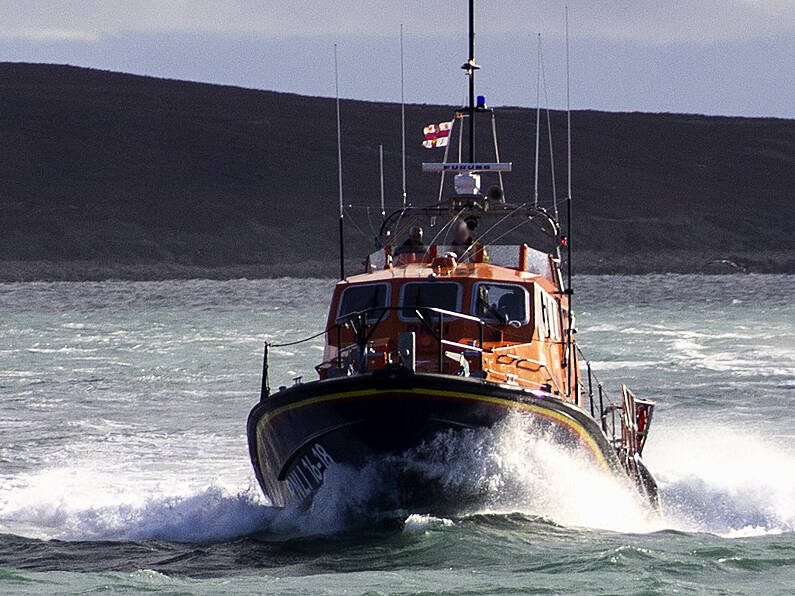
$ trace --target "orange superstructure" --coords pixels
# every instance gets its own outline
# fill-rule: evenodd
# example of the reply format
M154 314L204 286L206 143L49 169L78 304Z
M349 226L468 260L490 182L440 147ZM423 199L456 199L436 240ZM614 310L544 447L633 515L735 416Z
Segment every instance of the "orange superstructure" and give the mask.
M467 374L487 380L543 390L582 406L576 382L578 375L567 373L570 366L576 370L576 356L569 358L566 337L568 326L568 301L554 275L544 275L521 268L522 258L517 259L518 267L508 267L485 263L458 263L454 256L430 258L439 252L434 244L414 262L399 265L388 264L381 270L350 277L338 283L332 298L327 327L332 330L339 319L352 313L345 298L351 293L368 294L379 303L370 305L370 316L363 320L368 333L367 344L361 352L353 349L357 344L355 326L343 326L339 333L330 330L326 338L325 362L318 368L322 379L338 374L347 367L371 371L399 363L398 336L402 333L415 335L415 367L416 371L460 375L465 371L459 355L466 359ZM452 314L409 312L414 305L405 291L414 287L433 292L435 287L443 288L438 297L446 303L423 305L447 309ZM513 247L518 254L527 251L527 246ZM555 271L556 263L551 261L548 271ZM498 298L488 298L497 292Z

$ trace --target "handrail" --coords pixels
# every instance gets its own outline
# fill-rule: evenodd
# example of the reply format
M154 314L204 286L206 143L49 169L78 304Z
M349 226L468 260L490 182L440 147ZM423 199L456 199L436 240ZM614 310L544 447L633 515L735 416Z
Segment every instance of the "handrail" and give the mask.
M549 248L544 252L552 252L559 246L560 234L559 222L545 209L525 203L518 205L501 202L490 202L487 209L483 209L482 202L487 199L481 197L474 199L465 196L466 203L456 203L454 199L461 199L461 196L452 198L449 204L438 203L425 207L406 206L398 209L386 216L379 231L378 238L380 247L390 245L401 233L387 233L387 231L394 232L403 220L407 220L401 231L412 224L417 218L448 217L454 220L472 217L481 218L492 217L501 218L507 216L524 220L522 224L531 224L549 240ZM492 240L486 247L497 243Z
M522 383L537 385L541 389L548 388L549 384L534 380L530 379L526 379L522 378ZM492 369L486 368L485 371L491 374L500 375L508 379L508 377L516 377L516 375ZM560 393L554 394L548 391L541 391L542 394L549 397L558 397ZM520 386L522 384L517 382Z
M468 350L477 351L475 352L483 353L484 349L478 346L474 346L467 344L462 344L462 343L449 340L442 340L442 343L449 346L462 348Z
M436 307L412 306L379 306L357 311L341 316L336 319L336 324L371 312L382 311L404 311L408 310L421 311L426 311L479 323L485 325L489 324L487 321L475 316L448 310Z
M340 334L342 327L347 326L356 320L361 321L363 317L366 324L372 324L372 328L360 342L356 342L361 352L370 339L386 313L393 311L414 311L418 318L438 342L440 351L439 366L441 372L443 358L442 349L444 345L474 350L480 354L480 369L483 370L483 326L494 327L493 323L475 316L436 307L379 306L352 312L337 318L334 324L317 333L295 341L279 343L265 342L265 369L267 369L268 347L286 347L301 344L337 329L337 355L338 367L341 368L341 358L342 350ZM595 408L593 390L593 381L595 381L598 391L601 428L607 434L607 415L616 409L622 409L608 395L602 383L592 369L591 364L580 347L575 344L576 351L586 363L588 374L588 392L591 416L595 417ZM477 323L479 330L479 346L472 346L444 339L442 321L445 316ZM439 315L439 336L422 314L430 313ZM376 312L380 313L376 323L367 321L367 315ZM266 379L263 379L263 396L270 392ZM558 390L561 391L553 375L550 375ZM535 364L548 368L541 362L531 361ZM503 354L508 357L519 358L510 354ZM603 404L606 398L608 407ZM354 327L354 335L358 334ZM350 351L351 346L345 349Z
M277 344L266 342L266 357L268 347L282 347L295 345L309 341L337 329L337 353L334 358L337 362L337 367L342 369L342 353L351 351L356 345L361 355L386 314L393 311L413 311L417 318L436 340L439 348L438 362L439 372L443 372L444 353L443 346L449 346L477 352L480 358L480 371L484 370L484 340L483 335L484 327L495 328L494 323L476 316L437 307L411 306L378 306L348 313L337 318L334 324L320 332L299 340ZM478 346L470 345L444 339L443 317L448 317L476 323L478 327ZM349 326L354 334L354 343L344 349L341 344L341 329ZM540 367L550 368L542 362L515 356L510 354L501 354L516 360L528 361ZM429 315L438 315L438 333L431 322ZM553 374L549 375L558 392L563 392ZM378 317L374 322L369 316L378 312ZM605 430L604 412L601 423ZM322 366L332 361L328 360L317 366Z
M564 393L557 380L547 365L540 361L528 358L522 358L514 354L500 353L494 360L499 364L505 364L499 362L499 358L505 356L503 357L513 358L512 363L515 362L518 369L518 362L529 362L547 370L549 377L554 384L559 394L564 396Z
M343 352L348 352L347 360L356 347L359 351L359 363L362 362L366 347L378 326L384 319L385 313L393 311L411 311L437 341L439 350L438 361L439 373L443 373L444 347L448 346L474 351L480 356L480 372L487 372L484 366L483 330L485 326L494 327L479 317L435 307L382 306L364 309L337 318L334 324L320 332L295 341L279 343L264 342L263 374L260 400L266 399L270 393L268 378L268 351L270 347L283 347L301 344L337 329L337 353L333 359L321 363L316 369L337 360L337 368L342 369ZM635 437L628 434L636 431L634 419L628 421L624 406L616 403L609 397L597 375L593 372L591 364L579 346L575 344L576 352L586 364L588 377L588 393L591 417L595 419L594 384L598 393L599 419L601 427L609 442L617 452L619 459L628 472L634 472L636 451L633 445ZM444 316L471 322L478 324L479 346L469 345L444 338ZM348 327L353 332L355 343L341 347L341 332L343 327ZM542 362L519 357L514 354L505 353L497 355L497 360L502 356L518 361L526 361L544 368L549 368ZM430 315L438 315L438 334L432 323ZM379 313L377 320L368 322L368 316L375 312ZM554 375L549 375L559 392L561 390ZM499 371L488 371L494 373L508 375ZM619 420L618 429L616 422L617 415ZM578 387L583 381L578 379Z
M585 361L588 373L590 408L593 417L594 413L593 393L592 389L595 380L599 395L599 401L600 417L603 431L607 433L606 424L606 414L611 406L619 406L611 399L610 399L601 382L597 376L593 371L590 362L585 355L579 345L575 344L576 350L580 357ZM608 407L604 408L604 400L607 399Z
M343 349L341 345L341 328L364 320L365 326L353 329L354 335L359 335L365 330L368 324L373 324L366 336L358 338L356 344L362 352L386 313L392 311L412 311L416 314L418 319L429 331L439 344L440 351L439 366L441 372L443 360L443 346L446 345L473 350L480 354L480 369L483 370L483 327L494 327L493 323L475 316L436 307L379 306L353 312L337 318L334 324L319 332L298 340L280 343L264 342L264 354L263 379L261 393L262 399L271 393L267 378L269 348L286 347L296 345L307 342L329 333L336 329L337 333L337 353L336 357L338 368L342 368L342 352L351 350L354 344ZM472 346L444 339L443 321L444 317L450 317L476 323L479 331L478 346ZM426 319L425 313L439 315L439 336ZM376 312L381 313L375 322L367 321L367 315ZM331 361L326 361L319 366L326 364Z
M383 319L385 314L392 311L413 311L417 318L430 333L438 343L438 371L442 374L444 360L443 347L445 343L443 322L445 317L449 317L473 322L478 325L479 347L483 347L483 327L489 324L478 317L436 307L410 306L378 306L350 313L336 319L335 324L339 329L343 326L351 326L354 335L361 354L363 353L366 345ZM439 335L427 319L427 314L438 314ZM375 312L381 313L374 324L368 321L368 315ZM480 370L483 370L483 353L481 348L480 352ZM373 324L366 336L362 336L368 324ZM338 344L338 353L341 348ZM363 321L364 325L360 325Z
M586 357L578 345L576 348L578 353L586 363L588 376L588 392L592 417L594 412L593 387L594 380L598 391L600 419L603 432L607 435L610 443L616 450L622 464L629 472L633 472L635 464L634 457L638 451L635 445L636 422L633 416L625 411L623 399L621 404L615 403L606 393L601 382L592 370L590 361ZM629 391L626 387L622 385L622 395L624 390ZM610 426L608 427L607 420L610 416ZM618 429L616 423L617 416L619 421Z

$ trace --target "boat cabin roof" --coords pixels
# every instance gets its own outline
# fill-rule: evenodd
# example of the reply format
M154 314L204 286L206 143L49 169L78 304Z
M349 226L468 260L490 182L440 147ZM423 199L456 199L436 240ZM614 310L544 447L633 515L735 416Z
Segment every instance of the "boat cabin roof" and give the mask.
M554 282L550 279L537 273L504 267L486 263L460 263L449 269L434 267L432 263L412 263L352 276L338 282L337 287L341 289L353 285L389 282L393 285L414 281L454 281L465 284L473 284L479 282L487 282L519 283L526 285L533 283L537 284L549 293L555 293L558 289Z

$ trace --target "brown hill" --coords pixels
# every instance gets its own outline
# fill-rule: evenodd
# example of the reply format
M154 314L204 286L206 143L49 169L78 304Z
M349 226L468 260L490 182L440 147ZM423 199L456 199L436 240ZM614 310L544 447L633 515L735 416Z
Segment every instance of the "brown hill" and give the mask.
M0 223L0 278L54 278L317 273L336 258L337 187L336 176L336 130L333 99L159 79L64 66L0 63ZM795 186L795 124L794 120L581 111L572 113L574 132L575 241L581 271L654 271L723 270L712 260L728 259L758 270L793 271L793 190ZM378 144L384 144L387 206L396 207L400 199L400 105L344 100L342 106L345 202L354 204L346 249L351 263L370 250L378 215L357 207L378 204ZM515 163L505 188L514 195L532 187L535 111L510 107L497 110L501 154ZM440 157L419 146L422 126L451 116L450 106L407 105L408 195L416 204L435 201L438 178L419 172L419 163ZM552 112L559 189L565 188L565 114ZM542 174L542 197L549 197L549 176ZM549 168L544 152L541 173Z

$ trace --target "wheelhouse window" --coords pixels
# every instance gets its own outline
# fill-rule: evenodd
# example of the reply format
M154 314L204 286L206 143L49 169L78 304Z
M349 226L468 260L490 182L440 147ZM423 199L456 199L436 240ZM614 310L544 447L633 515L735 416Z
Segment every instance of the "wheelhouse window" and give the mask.
M345 289L342 294L340 301L337 318L343 317L349 314L375 308L384 307L388 305L389 288L388 284L366 284L351 286ZM376 321L381 315L381 311L377 310L367 314L368 321Z
M474 287L473 308L473 314L481 319L499 322L517 321L522 324L526 324L529 320L528 309L529 295L523 286L512 284L478 283Z
M561 329L561 322L559 309L557 301L551 296L544 291L538 290L538 299L539 323L540 327L539 332L540 337L556 341L560 341L562 336Z
M409 309L417 307L432 307L457 312L459 308L460 287L457 283L445 282L411 282L404 285L401 292L401 306L406 307L401 312L401 317L405 319L417 319L416 311Z

